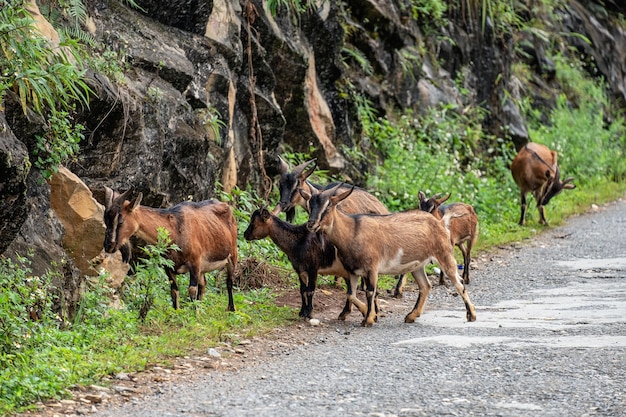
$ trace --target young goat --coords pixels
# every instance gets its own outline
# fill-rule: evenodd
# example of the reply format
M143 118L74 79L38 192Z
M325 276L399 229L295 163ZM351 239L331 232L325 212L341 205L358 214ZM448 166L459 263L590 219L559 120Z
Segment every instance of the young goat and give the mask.
M441 221L448 214L456 214L443 224L449 230L451 243L459 248L463 256L463 281L465 285L470 283L469 273L471 258L471 250L478 236L478 218L474 209L471 205L459 202L450 204L441 205L450 198L450 194L444 197L438 195L428 198L421 190L418 194L420 209L432 214ZM443 272L440 272L440 285L445 284Z
M340 191L341 186L332 189L312 194L304 190L299 191L308 202L311 212L307 227L312 232L321 231L337 247L339 258L350 275L350 279L354 284L358 276L366 276L367 311L362 322L362 326L372 326L376 318L376 295L378 274L403 274L411 272L419 287L419 294L414 308L405 318L405 322L410 323L422 314L431 287L423 268L431 259L436 261L452 282L465 303L467 321L475 321L476 317L475 309L458 275L451 242L448 233L442 223L432 215L419 210L413 210L385 215L365 214L346 214L337 209L338 204L349 196L353 190ZM353 294L348 294L348 298L355 298Z
M232 292L233 280L237 264L237 232L235 219L228 204L214 200L207 200L199 202L184 202L168 209L160 209L141 206L142 193L132 200L127 200L132 188L121 195L105 186L105 210L104 217L106 228L104 248L107 253L113 253L118 250L127 250L130 236L136 235L150 244L156 244L159 227L168 230L170 240L179 247L180 251L171 250L167 256L174 262L174 268L165 268L170 281L172 304L175 309L179 309L179 291L175 275L190 272L189 296L193 300L201 300L206 286L205 273L227 267L228 311L235 311Z
M294 225L277 217L281 207L277 207L272 214L266 208L258 209L252 214L249 225L244 234L246 240L257 240L269 237L287 256L298 276L300 281L300 290L302 302L299 314L301 317L310 318L313 308L313 298L318 274L339 276L344 278L349 276L343 265L338 259L336 249L322 234L309 232L305 225ZM365 310L365 304L359 301L357 306L363 313ZM349 312L351 305L347 305L344 309Z
M536 201L540 217L539 223L547 225L547 223L544 212L544 206L554 197L565 189L574 189L575 185L571 183L574 179L570 177L561 182L560 175L560 169L557 163L557 152L551 150L547 147L543 145L531 142L526 144L517 154L511 165L511 169L512 175L521 192L521 214L519 225L524 225L527 205L526 194L531 191Z

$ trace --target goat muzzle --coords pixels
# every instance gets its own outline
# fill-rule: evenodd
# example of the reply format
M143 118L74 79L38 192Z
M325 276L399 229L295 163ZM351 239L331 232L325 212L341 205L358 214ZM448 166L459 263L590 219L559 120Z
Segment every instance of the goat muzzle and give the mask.
M318 225L313 222L307 222L306 226L308 231L314 233L318 232L319 230L319 225Z

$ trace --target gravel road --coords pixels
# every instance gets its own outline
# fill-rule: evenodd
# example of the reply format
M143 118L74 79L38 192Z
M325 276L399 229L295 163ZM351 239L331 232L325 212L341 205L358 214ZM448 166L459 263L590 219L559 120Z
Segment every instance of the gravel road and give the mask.
M413 324L404 324L403 319L415 300L415 293L409 290L400 306L382 302L386 314L371 328L360 328L360 316L353 312L345 323L332 320L315 329L307 342L268 356L266 361L234 371L197 371L203 374L186 383L161 386L157 392L92 414L97 417L214 416L546 416L626 416L626 201L619 201L570 220L566 226L548 230L530 242L500 249L478 259L468 290L477 312L477 322L467 324L462 300L449 288L436 286L431 293L424 314Z

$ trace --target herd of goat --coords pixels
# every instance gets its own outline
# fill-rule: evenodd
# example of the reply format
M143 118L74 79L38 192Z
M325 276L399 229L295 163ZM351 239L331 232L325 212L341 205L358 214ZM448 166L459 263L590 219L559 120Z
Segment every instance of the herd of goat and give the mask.
M464 203L443 204L450 196L436 195L428 198L423 192L419 192L419 208L392 213L375 197L363 189L343 183L318 185L307 180L317 167L314 159L290 169L287 163L279 158L280 176L280 201L272 211L264 207L253 212L244 235L246 240L271 239L287 256L299 278L301 299L300 317L310 318L313 310L313 299L318 275L333 275L346 281L347 299L339 319L344 320L354 304L363 315L362 326L372 326L377 319L378 305L376 297L378 274L397 275L397 284L392 294L401 297L406 274L410 272L418 285L419 293L414 307L404 319L409 324L422 314L431 286L424 269L432 260L440 266L440 284L447 276L465 303L467 321L476 321L476 312L464 286L470 283L471 250L478 236L478 219L473 207ZM158 228L165 228L169 233L169 238L181 249L168 254L174 265L166 270L170 282L172 306L179 309L178 274L190 272L189 295L192 300L201 300L206 287L205 272L227 268L228 311L234 311L232 288L237 266L237 223L228 203L212 200L196 202L187 201L166 209L141 206L142 193L132 196L132 188L121 194L105 187L105 219L106 229L104 248L108 254L121 250L125 260L129 259L129 239L134 235L151 244L157 243ZM511 165L512 175L521 192L521 226L525 221L527 192L531 192L537 203L541 224L546 224L544 206L562 190L575 188L571 178L561 181L557 153L540 144L528 143L518 153ZM292 225L297 206L304 208L310 216L306 224ZM454 252L454 246L460 247L463 257L462 277L458 272ZM363 283L366 296L366 304L355 296L359 277ZM286 212L286 222L279 217L279 212Z

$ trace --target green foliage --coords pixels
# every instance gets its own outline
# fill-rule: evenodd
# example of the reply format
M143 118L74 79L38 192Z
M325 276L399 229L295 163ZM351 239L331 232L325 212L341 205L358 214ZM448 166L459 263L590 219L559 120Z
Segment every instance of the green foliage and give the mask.
M411 14L414 20L420 20L425 21L429 19L437 24L443 24L443 17L447 10L447 2L440 0L410 0L410 8ZM401 7L405 7L403 2Z
M37 348L41 340L39 332L43 330L43 325L54 321L56 316L52 312L51 308L53 300L50 290L50 284L51 276L32 276L28 258L19 257L17 262L7 259L0 259L0 286L3 290L0 295L0 367L12 358L29 349ZM39 318L39 322L31 321L31 317Z
M367 133L379 151L384 155L385 161L368 180L368 185L377 190L379 198L393 211L415 208L418 204L418 190L431 195L437 193L452 193L451 201L472 201L480 216L488 216L497 222L511 205L505 198L500 205L495 205L491 197L506 195L512 197L515 188L507 166L512 151L503 139L481 138L480 114L469 116L460 114L448 105L420 117L415 116L409 111L393 123L384 119L369 122ZM487 156L476 152L480 138L493 142L493 146L486 151Z
M89 97L92 92L83 79L84 74L78 52L79 48L75 41L62 42L59 48L55 48L33 28L31 16L21 7L21 2L15 1L0 10L0 68L2 75L0 79L0 100L9 91L14 92L26 116L30 110L42 116L45 123L43 134L37 136L37 159L34 165L41 169L46 179L55 171L58 164L74 156L77 151L77 143L81 140L83 127L79 124L73 124L70 116L77 104L85 106L89 103Z
M240 340L266 332L294 317L295 311L289 308L278 308L274 302L275 294L267 288L244 292L236 291L233 298L238 311L232 313L224 310L224 295L206 291L203 301L194 303L195 308L190 311L188 302L178 310L173 310L166 291L156 289L167 285L167 280L155 276L160 267L168 262L163 257L167 247L167 239L162 235L159 244L147 249L149 261L139 268L126 294L135 293L134 297L124 297L128 302L117 308L111 306L112 292L106 284L107 276L103 275L89 282L82 297L76 318L70 323L56 316L52 311L51 280L55 273L40 277L31 275L27 259L21 259L17 262L3 259L0 263L0 402L0 416L28 410L38 401L67 396L67 389L76 385L103 384L102 378L122 371L131 372L144 369L148 363L167 363L176 356L199 355L219 343L237 344ZM142 321L137 312L149 305L150 311Z
M169 278L164 268L174 268L174 262L166 257L168 252L181 250L178 246L172 242L166 229L160 227L158 230L157 245L147 245L141 248L145 256L139 259L134 275L125 280L125 289L123 298L129 309L138 313L139 319L143 321L154 305L156 299L164 293L163 289Z
M297 15L304 13L311 5L311 0L267 0L267 8L272 16L276 16L281 9L289 10L293 12Z
M241 259L250 258L261 260L272 260L272 263L286 269L291 269L290 263L282 251L269 239L263 239L256 241L248 242L243 238L243 234L249 224L251 214L257 209L268 205L268 201L265 201L254 192L244 190L236 187L229 193L221 191L219 196L220 200L228 202L231 206L237 222L237 227L239 235L238 246L239 256ZM271 201L278 201L278 197L269 199Z
M354 60L358 66L365 74L369 75L373 75L373 68L371 64L367 58L364 53L357 48L353 47L344 46L342 49L342 60L345 66L349 67L348 62L347 64L348 59Z
M221 144L221 131L223 128L227 128L227 124L223 120L222 116L216 108L212 106L208 106L207 108L197 110L198 115L200 118L201 122L209 134L212 139Z

